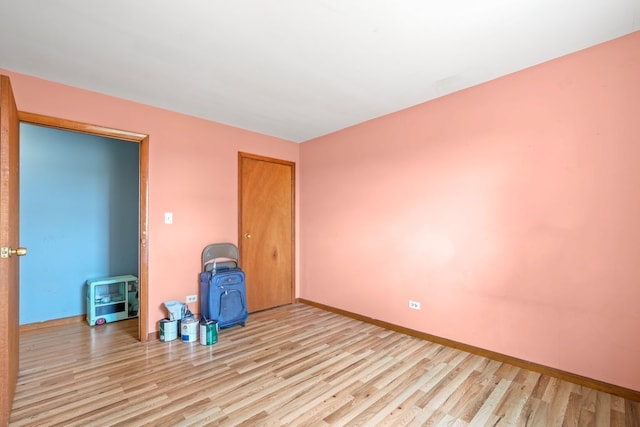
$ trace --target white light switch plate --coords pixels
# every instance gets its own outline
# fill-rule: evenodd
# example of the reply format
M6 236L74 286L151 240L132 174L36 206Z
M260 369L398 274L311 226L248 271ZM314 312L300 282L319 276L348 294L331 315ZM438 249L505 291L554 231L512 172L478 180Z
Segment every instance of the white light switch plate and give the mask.
M173 216L172 212L165 212L164 215L164 223L167 224L172 224L173 222Z

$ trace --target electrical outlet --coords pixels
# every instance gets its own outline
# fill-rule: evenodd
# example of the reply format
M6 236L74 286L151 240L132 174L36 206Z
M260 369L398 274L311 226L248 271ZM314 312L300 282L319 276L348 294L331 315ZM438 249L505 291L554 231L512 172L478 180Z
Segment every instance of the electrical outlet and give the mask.
M421 309L421 303L417 301L411 300L409 300L408 305L410 309L419 310Z
M198 296L196 295L190 295L186 297L186 303L193 303L197 302L198 298Z

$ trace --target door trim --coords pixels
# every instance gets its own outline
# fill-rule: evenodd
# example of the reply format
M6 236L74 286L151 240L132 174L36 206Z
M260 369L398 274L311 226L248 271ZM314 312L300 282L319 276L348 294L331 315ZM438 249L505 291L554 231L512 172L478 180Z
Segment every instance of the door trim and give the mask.
M239 254L242 254L242 244L243 240L242 231L242 190L242 160L245 158L273 163L284 165L291 167L291 287L290 291L291 293L290 300L292 304L295 300L295 289L296 277L295 273L296 257L296 233L295 235L296 227L296 200L295 196L296 180L296 166L295 162L274 158L242 152L238 152L238 243ZM240 263L243 261L240 258Z
M138 338L141 342L146 342L148 338L148 217L148 174L149 152L149 135L116 129L64 119L27 112L19 111L18 118L20 122L41 126L121 140L140 144L139 157L139 291Z

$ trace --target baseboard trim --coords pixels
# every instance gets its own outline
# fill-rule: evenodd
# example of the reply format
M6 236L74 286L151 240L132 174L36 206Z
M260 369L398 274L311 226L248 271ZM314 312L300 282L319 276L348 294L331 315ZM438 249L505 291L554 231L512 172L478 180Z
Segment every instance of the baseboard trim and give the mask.
M79 323L87 320L85 314L80 315L50 320L41 322L19 325L19 333L30 331L37 330L45 328L62 326L70 324Z
M501 362L506 363L563 380L635 401L640 403L640 391L637 391L565 371L481 348L404 327L319 303L298 297L297 302L358 320L384 328L446 346Z

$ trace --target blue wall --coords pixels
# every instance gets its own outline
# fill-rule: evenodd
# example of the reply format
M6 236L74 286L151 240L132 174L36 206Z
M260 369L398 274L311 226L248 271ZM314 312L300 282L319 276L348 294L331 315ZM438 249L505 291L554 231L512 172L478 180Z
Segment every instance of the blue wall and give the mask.
M20 244L28 248L28 255L20 259L20 324L25 324L85 314L85 283L88 279L127 274L138 275L138 194L139 144L25 124L20 125Z

